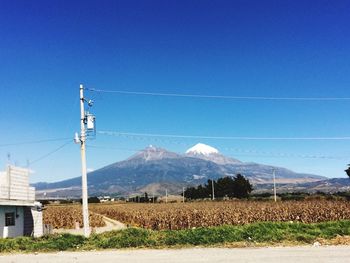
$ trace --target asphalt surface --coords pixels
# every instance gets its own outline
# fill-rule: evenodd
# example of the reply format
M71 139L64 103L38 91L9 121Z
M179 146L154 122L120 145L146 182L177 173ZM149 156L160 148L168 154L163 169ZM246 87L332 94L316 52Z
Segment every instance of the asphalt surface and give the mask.
M31 263L40 262L59 263L63 262L67 263L74 262L74 263L81 262L94 263L99 262L103 263L116 262L124 262L131 263L138 262L147 263L164 262L168 263L183 262L231 262L238 263L242 262L247 263L253 262L276 263L290 263L312 263L333 262L350 263L350 246L329 246L325 247L283 247L261 248L201 248L179 249L161 249L157 250L151 249L125 250L94 251L92 252L67 252L49 253L0 255L0 263Z

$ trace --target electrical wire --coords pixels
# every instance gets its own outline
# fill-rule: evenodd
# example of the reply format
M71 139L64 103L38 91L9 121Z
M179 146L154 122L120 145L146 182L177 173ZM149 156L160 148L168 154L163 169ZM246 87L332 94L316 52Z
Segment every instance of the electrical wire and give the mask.
M285 101L345 101L350 100L350 97L279 97L257 96L236 96L214 95L193 94L175 93L170 93L148 92L136 91L114 90L99 89L91 88L85 88L86 90L94 92L107 93L112 93L128 95L154 96L175 97L201 98L212 99L238 100L265 100L276 101L280 100Z
M268 157L274 157L289 158L293 158L314 159L322 159L343 160L348 160L348 157L342 156L334 156L318 154L298 154L288 153L264 151L250 150L246 149L232 148L222 148L226 151L238 152L239 154L243 153L244 154L248 154L248 156L252 154L256 154L258 156L263 157L261 156Z
M101 135L118 136L124 136L147 137L164 137L168 138L197 139L205 139L228 140L293 140L291 141L298 140L306 141L309 140L350 140L350 136L334 137L259 137L237 136L213 136L191 135L186 135L164 134L142 133L127 132L111 131L105 131L101 130L96 132Z
M141 152L141 150L127 148L113 147L109 146L93 145L88 145L87 143L86 147L89 148L105 149L112 150L120 151L137 152Z
M66 128L67 130L71 128L74 120L75 118L75 117L73 113L76 107L80 101L80 99L79 95L78 95L74 97L74 99L70 112L69 116L70 116L66 125Z
M332 156L321 154L297 154L278 152L263 151L247 149L236 148L228 147L223 147L222 150L227 152L234 152L240 154L240 156L250 156L254 154L258 156L284 157L289 158L301 158L322 159L346 160L347 161L348 157L342 156ZM134 140L151 141L155 143L160 143L165 144L163 143L179 145L186 147L190 147L189 142L182 141L178 141L173 139L160 138L150 137L141 137L121 135L121 137ZM93 148L98 148L113 149L121 151L125 150L126 151L130 151L135 152L140 151L135 149L118 148L114 148L109 146L90 146Z
M44 143L47 142L62 141L70 139L71 138L65 137L67 138L63 138L47 139L37 140L29 141L25 141L14 143L0 144L0 147L15 146L19 145L34 144Z
M236 152L235 157L239 156L242 157L252 157L275 158L290 158L313 159L319 159L342 160L347 160L348 158L349 157L341 156L330 156L320 155L298 154L287 153L273 152L268 152L252 150L232 148L223 148L224 151ZM127 148L113 147L109 146L95 145L87 145L87 148L92 148L112 150L127 152L142 152L142 150L139 150Z
M72 139L70 139L70 140L66 142L60 146L38 158L33 161L29 162L29 165L31 165L40 161L46 158L55 153L69 144L72 143Z

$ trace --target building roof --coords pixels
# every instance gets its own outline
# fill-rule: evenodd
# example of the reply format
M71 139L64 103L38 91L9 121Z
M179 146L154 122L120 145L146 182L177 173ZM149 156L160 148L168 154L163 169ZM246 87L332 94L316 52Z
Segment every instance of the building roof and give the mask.
M17 200L1 199L0 200L0 206L34 206L35 204L35 202L33 201Z

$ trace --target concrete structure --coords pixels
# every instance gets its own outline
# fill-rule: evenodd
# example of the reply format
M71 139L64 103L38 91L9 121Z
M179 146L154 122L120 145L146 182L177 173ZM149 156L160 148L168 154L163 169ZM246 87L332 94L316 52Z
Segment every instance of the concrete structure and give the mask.
M43 235L43 229L41 204L35 201L35 188L29 186L29 170L9 165L8 165L5 172L0 172L0 238L15 237L24 235L38 237Z
M110 196L99 196L98 199L99 199L101 203L110 202L114 202L115 200L115 198L111 198Z

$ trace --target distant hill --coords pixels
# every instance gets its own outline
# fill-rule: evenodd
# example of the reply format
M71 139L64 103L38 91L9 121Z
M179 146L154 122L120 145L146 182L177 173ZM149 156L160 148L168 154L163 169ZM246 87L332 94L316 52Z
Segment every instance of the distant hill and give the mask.
M292 192L306 192L310 193L321 192L329 193L342 192L350 191L350 182L349 178L331 178L329 179L322 180L311 182L299 183L295 184L289 183L281 183L277 184L277 188L279 193ZM274 184L268 183L266 184L260 184L256 185L255 189L255 193L262 193L272 191Z
M188 150L183 154L179 154L160 148L154 146L150 146L140 151L126 160L114 163L89 173L88 177L89 195L118 193L122 195L146 192L153 192L156 194L164 194L165 187L172 192L180 192L183 186L197 185L204 183L209 179L217 179L224 176L233 176L240 172L246 177L255 185L262 185L272 183L272 172L274 168L276 172L276 182L279 184L295 184L311 183L328 179L322 176L302 173L296 173L288 169L255 163L246 163L223 155L216 149L210 146L203 144L198 144ZM81 176L70 179L53 183L40 183L34 184L39 195L54 196L80 196Z

